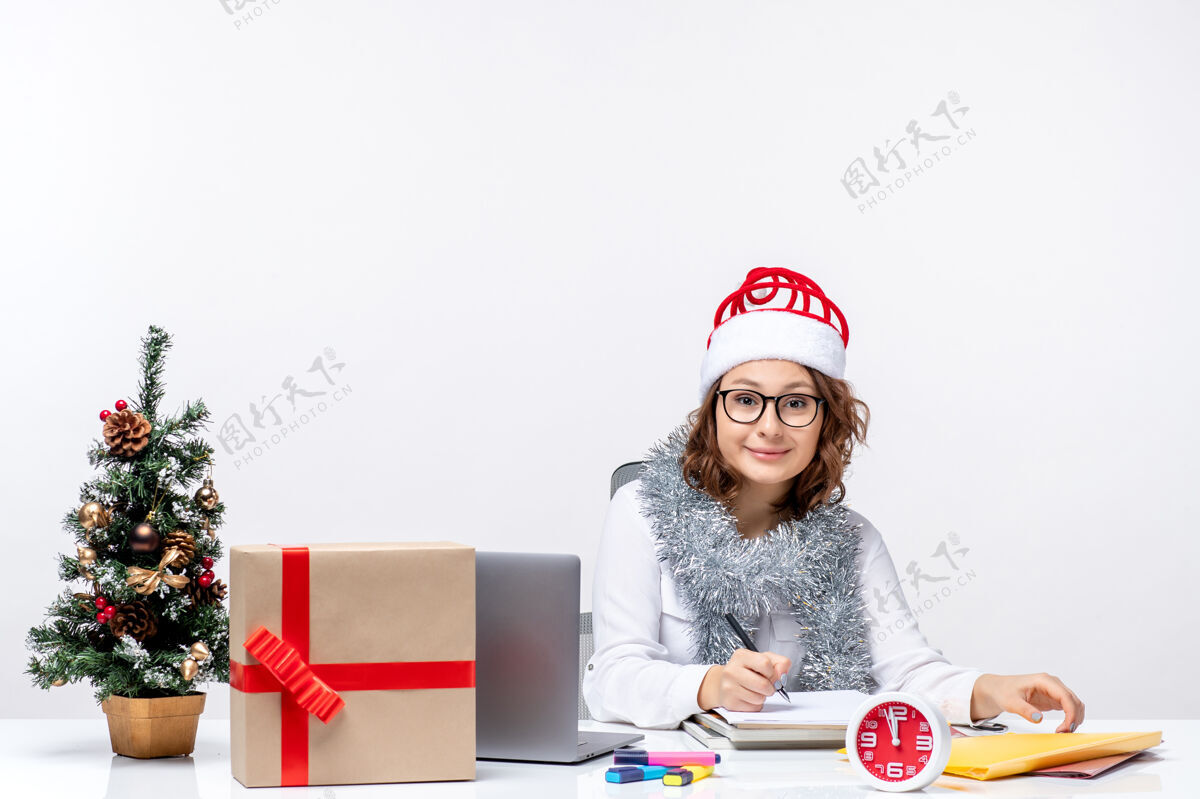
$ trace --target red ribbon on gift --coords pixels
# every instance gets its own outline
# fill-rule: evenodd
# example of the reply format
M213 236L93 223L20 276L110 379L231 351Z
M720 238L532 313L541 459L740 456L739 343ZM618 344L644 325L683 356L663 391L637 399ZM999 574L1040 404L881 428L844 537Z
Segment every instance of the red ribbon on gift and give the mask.
M345 701L313 672L309 664L300 656L296 649L272 634L261 625L243 644L244 648L259 661L276 680L283 685L301 707L327 724L345 705Z
M314 664L309 662L309 551L307 547L280 547L283 551L281 635L277 638L264 627L259 628L242 644L261 664L244 664L230 659L230 687L248 693L281 692L281 786L308 785L308 716L310 712L327 724L346 704L336 691L462 688L475 687L475 661L442 661Z

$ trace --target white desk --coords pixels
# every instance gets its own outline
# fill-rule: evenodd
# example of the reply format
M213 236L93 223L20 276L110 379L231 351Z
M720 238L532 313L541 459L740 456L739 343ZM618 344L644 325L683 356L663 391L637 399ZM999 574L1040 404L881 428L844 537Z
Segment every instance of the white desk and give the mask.
M662 786L661 781L618 785L605 783L603 775L613 759L609 755L571 766L479 761L475 782L356 785L244 789L230 774L228 720L202 718L193 756L143 761L112 755L104 719L89 720L0 720L1 795L20 798L65 797L92 799L215 799L236 796L336 799L340 797L417 797L559 799L670 797L705 799L712 797L877 797L902 795L871 791L857 782L846 761L833 750L746 751L724 750L716 776L683 788ZM987 782L943 775L924 794L1041 797L1092 796L1141 796L1200 797L1200 720L1134 721L1088 721L1081 731L1163 730L1163 744L1093 780L1016 776ZM647 731L644 744L648 748L676 750L703 748L683 731ZM1048 719L1037 727L1007 713L1001 716L1014 732L1052 732L1058 720ZM627 726L582 722L581 727L627 731Z

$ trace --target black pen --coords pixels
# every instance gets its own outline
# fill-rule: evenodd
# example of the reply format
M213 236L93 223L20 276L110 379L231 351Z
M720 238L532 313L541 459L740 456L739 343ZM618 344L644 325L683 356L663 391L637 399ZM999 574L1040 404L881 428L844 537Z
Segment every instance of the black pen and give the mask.
M759 652L747 634L732 614L726 613L725 618L741 641L744 647L753 652ZM786 691L782 686L782 682L776 693L781 694L790 704L790 698Z

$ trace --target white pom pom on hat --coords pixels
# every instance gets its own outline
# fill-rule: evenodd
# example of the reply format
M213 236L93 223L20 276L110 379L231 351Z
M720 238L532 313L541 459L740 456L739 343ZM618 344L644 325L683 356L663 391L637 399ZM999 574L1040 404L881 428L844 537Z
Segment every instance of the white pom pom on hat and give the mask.
M710 387L732 368L751 360L772 359L789 360L817 370L830 377L844 378L849 331L844 315L815 282L804 275L785 268L760 267L751 270L742 285L721 302L714 317L714 325L701 366L699 398L703 401ZM747 302L758 307L774 303L769 307L747 308Z

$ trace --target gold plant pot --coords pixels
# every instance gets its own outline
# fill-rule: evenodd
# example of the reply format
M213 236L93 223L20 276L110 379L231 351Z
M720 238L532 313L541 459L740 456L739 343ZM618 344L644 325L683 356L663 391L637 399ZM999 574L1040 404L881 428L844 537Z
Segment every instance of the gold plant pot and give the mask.
M107 717L113 753L135 758L150 758L187 755L193 752L199 719L204 707L206 693L195 692L182 696L147 698L131 698L114 695L100 704Z

